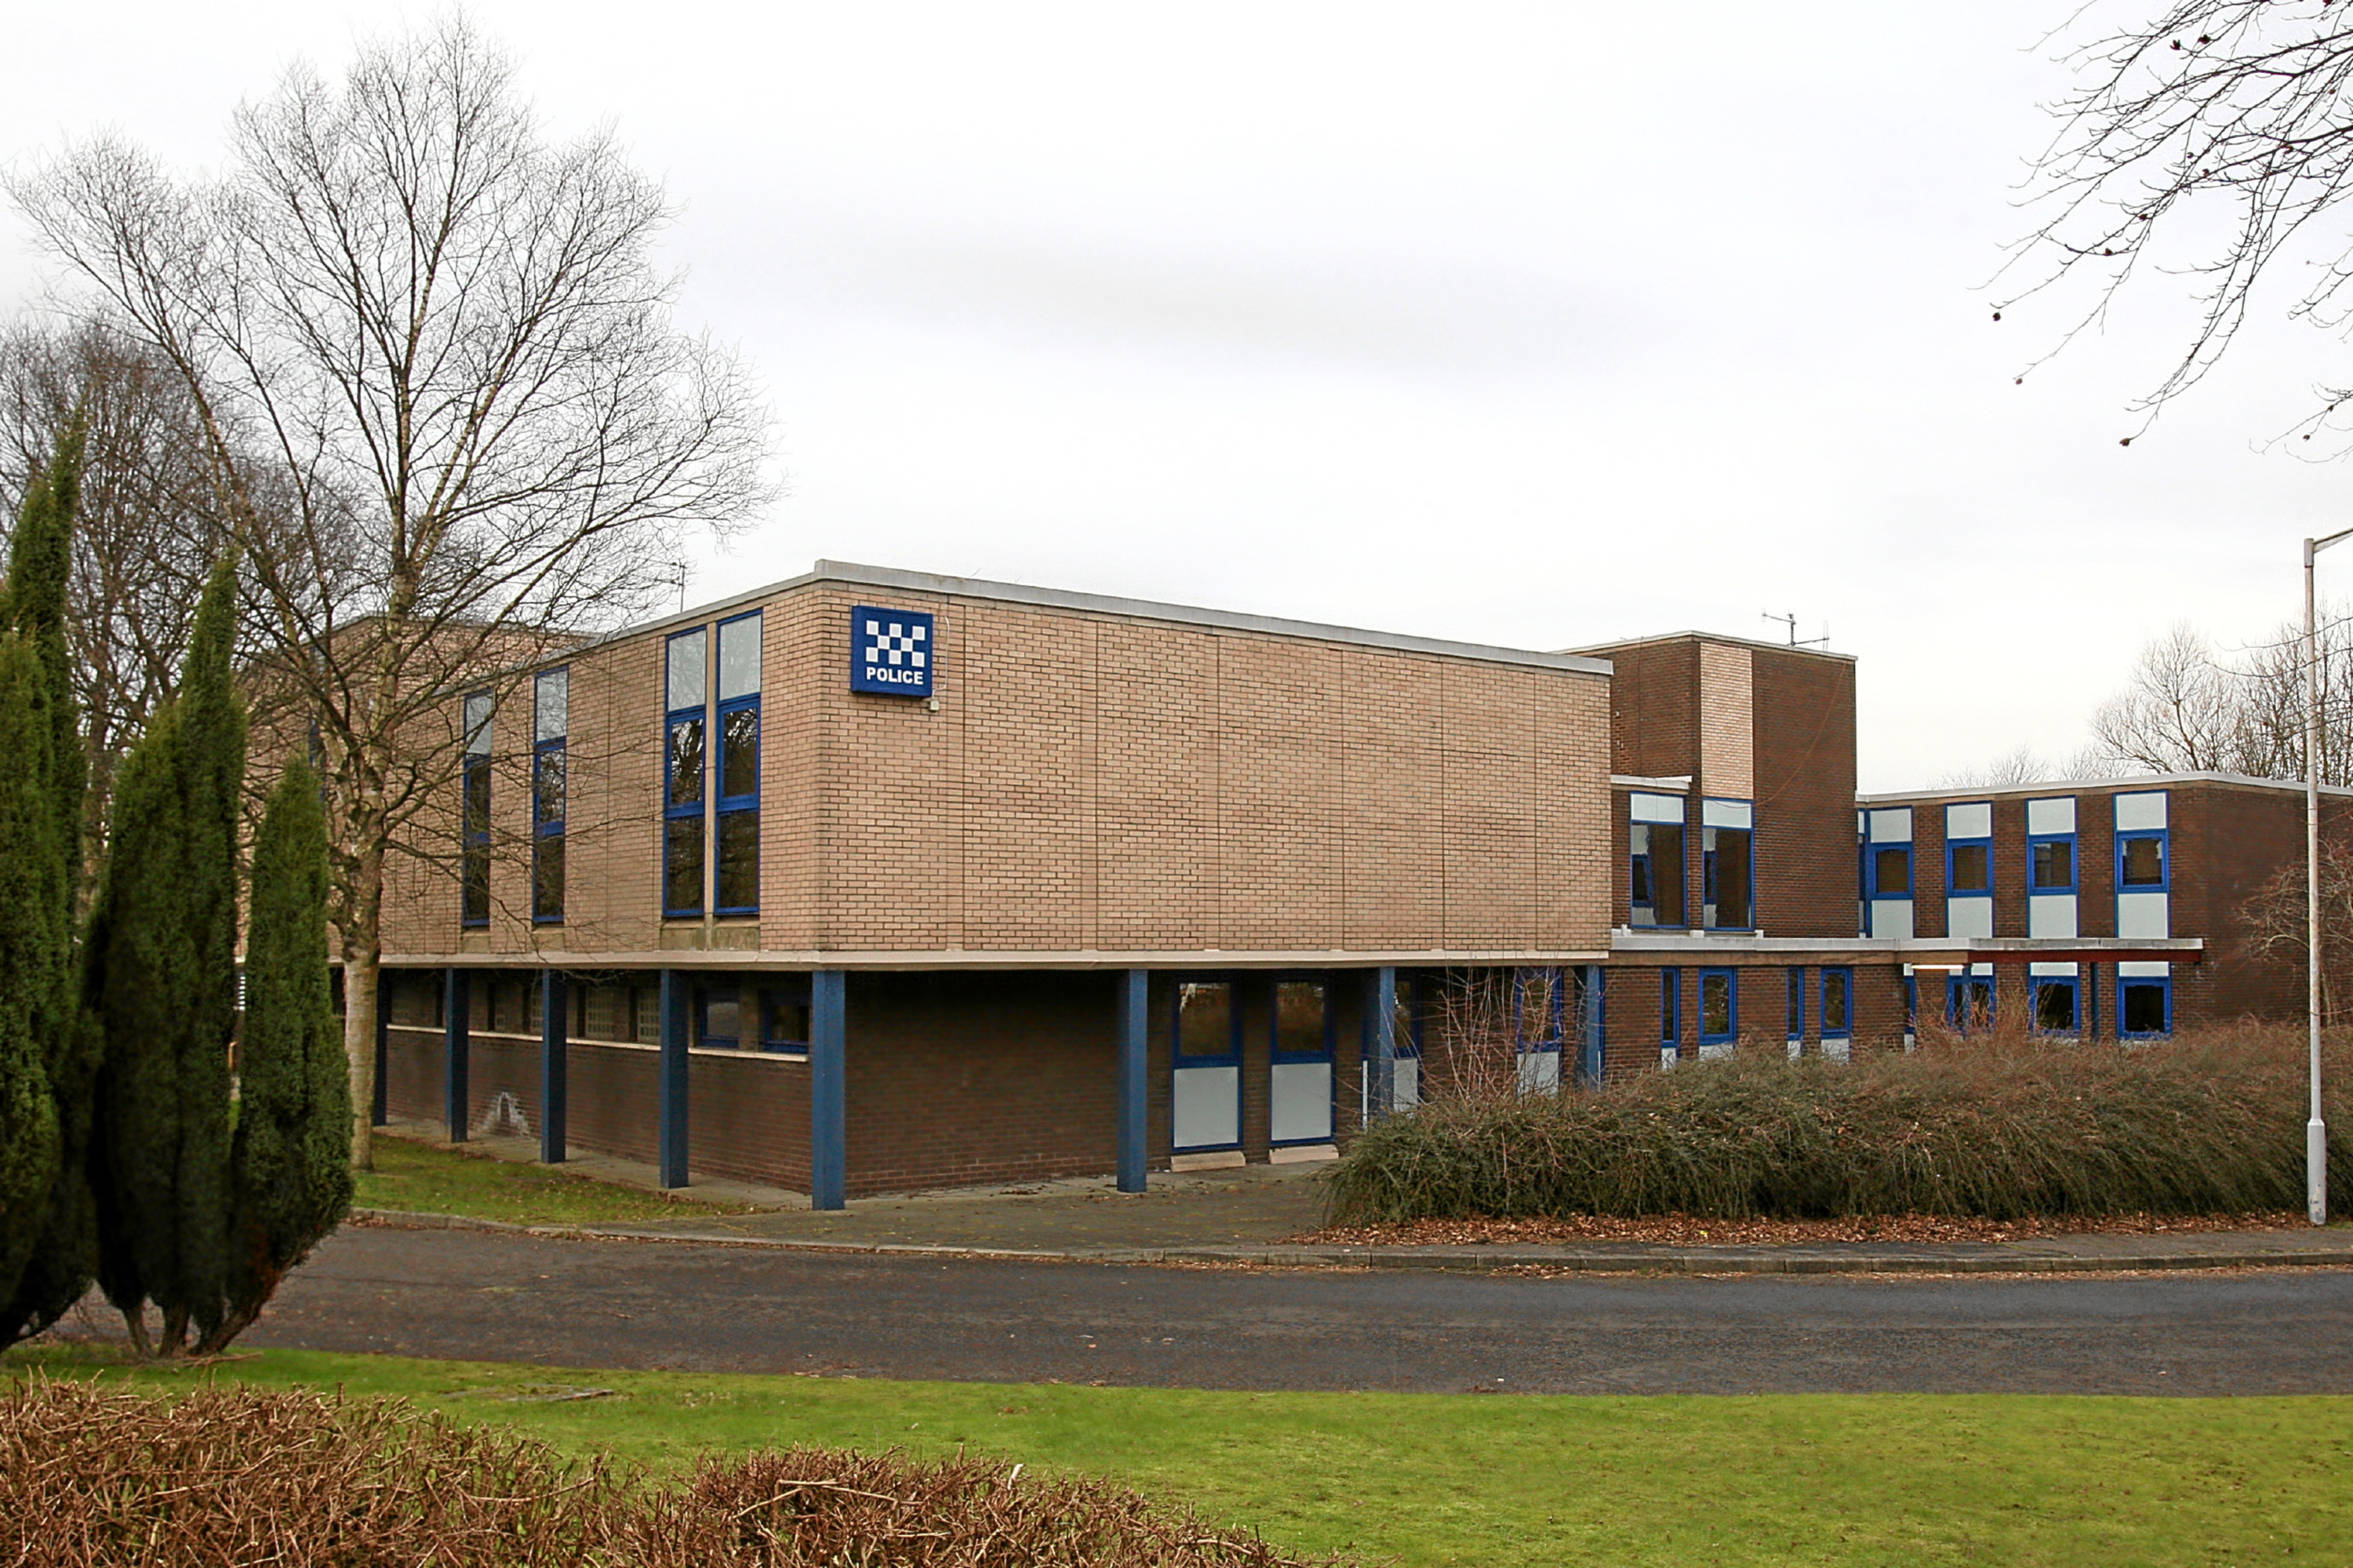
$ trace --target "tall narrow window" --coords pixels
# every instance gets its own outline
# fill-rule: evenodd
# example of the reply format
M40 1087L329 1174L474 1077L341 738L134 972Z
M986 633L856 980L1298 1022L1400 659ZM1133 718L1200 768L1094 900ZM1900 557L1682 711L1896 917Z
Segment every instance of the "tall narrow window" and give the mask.
M1753 927L1753 806L1747 801L1712 800L1703 801L1703 896L1704 925L1714 928L1744 929Z
M698 629L672 636L667 644L663 906L666 916L692 916L703 913L705 877L705 781L707 742L707 631Z
M538 923L560 923L565 917L565 827L567 779L568 670L559 669L540 673L534 681L534 745L533 765L533 917Z
M1680 1054L1681 1030L1681 972L1679 969L1669 968L1661 970L1661 1054L1662 1065L1672 1065Z
M1806 1011L1805 971L1802 966L1792 966L1787 970L1786 1037L1793 1047L1801 1045L1804 1037Z
M1852 1034L1852 971L1850 968L1824 968L1821 972L1820 1033L1825 1040L1846 1038Z
M1684 866L1683 843L1686 805L1681 797L1636 792L1630 797L1630 923L1637 927L1682 927L1684 921Z
M723 915L756 913L759 901L759 839L762 619L757 611L721 623L718 629L718 691L719 757L717 839L716 910Z
M470 927L488 926L490 915L491 794L491 736L494 702L491 693L468 694L463 703L464 747L462 768L461 847L461 924Z
M1737 971L1727 969L1703 969L1700 973L1700 1005L1699 1037L1704 1059L1727 1054L1737 1037Z

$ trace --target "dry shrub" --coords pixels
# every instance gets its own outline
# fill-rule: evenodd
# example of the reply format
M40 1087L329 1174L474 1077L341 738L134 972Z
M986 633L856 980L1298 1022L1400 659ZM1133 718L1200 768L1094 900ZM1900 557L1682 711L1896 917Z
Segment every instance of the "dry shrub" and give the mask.
M964 1458L930 1463L805 1447L704 1464L683 1484L659 1485L618 1475L603 1462L575 1463L533 1440L419 1413L401 1401L349 1402L312 1394L218 1388L172 1400L79 1382L34 1378L0 1401L0 1563L63 1568L366 1568L431 1563L474 1568L787 1568L822 1563L845 1568L1265 1568L1301 1563L1245 1533L1221 1532L1099 1481L1021 1479L1018 1467Z
M1959 1039L1924 1033L1918 1052L1862 1054L1851 1064L1788 1060L1778 1043L1746 1044L1731 1060L1630 1075L1588 1094L1442 1099L1367 1128L1329 1173L1335 1224L1363 1224L1434 1218L1682 1214L1729 1219L1914 1214L1986 1216L2233 1213L2304 1208L2306 1066L2305 1035L2291 1027L2248 1024L2158 1044L2126 1047L2011 1037ZM2353 1096L2345 1096L2353 1043L2330 1041L2331 1205L2353 1203Z

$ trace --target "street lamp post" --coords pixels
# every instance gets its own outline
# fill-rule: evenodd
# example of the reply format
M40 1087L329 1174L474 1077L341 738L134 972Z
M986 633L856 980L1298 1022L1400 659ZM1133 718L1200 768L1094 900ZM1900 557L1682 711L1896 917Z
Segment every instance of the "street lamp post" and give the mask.
M2327 1132L2321 1098L2322 965L2319 858L2320 821L2319 804L2322 724L2316 629L2316 558L2319 551L2353 536L2353 528L2304 542L2305 653L2306 695L2306 804L2307 969L2310 1102L2307 1127L2307 1202L2310 1224L2324 1226L2327 1222Z

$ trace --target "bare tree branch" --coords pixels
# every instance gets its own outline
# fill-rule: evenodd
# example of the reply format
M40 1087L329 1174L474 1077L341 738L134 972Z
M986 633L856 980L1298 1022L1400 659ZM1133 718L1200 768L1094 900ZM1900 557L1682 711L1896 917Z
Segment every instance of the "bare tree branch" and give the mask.
M660 187L630 167L608 131L551 143L516 92L509 62L459 17L419 34L365 46L337 84L300 67L234 120L229 156L217 178L173 176L129 144L101 136L28 168L8 188L51 252L178 377L202 434L219 510L248 563L248 613L271 647L264 684L280 712L257 711L257 736L311 730L329 781L335 921L344 958L359 1157L364 1159L385 861L437 810L451 810L462 751L455 693L474 683L515 683L519 666L643 609L685 532L738 526L767 503L767 417L744 370L723 351L672 323L677 281L653 268L650 247L669 217Z

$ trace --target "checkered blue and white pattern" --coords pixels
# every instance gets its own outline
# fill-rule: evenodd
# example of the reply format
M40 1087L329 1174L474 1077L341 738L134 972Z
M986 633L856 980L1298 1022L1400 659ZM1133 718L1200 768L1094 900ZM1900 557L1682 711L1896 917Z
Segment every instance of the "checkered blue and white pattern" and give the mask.
M851 686L856 691L923 697L931 695L935 646L935 627L934 614L859 605L852 609Z

